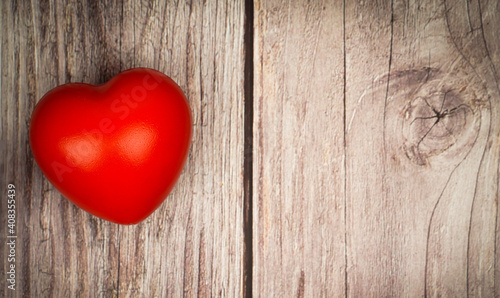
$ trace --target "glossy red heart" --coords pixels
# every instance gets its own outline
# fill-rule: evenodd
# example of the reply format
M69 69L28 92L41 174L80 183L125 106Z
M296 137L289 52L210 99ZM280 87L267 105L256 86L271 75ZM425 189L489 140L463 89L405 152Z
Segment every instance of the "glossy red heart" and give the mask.
M106 220L122 224L133 224L144 220L161 204L172 189L181 172L187 156L190 144L192 124L191 116L187 100L179 86L170 78L154 69L138 68L122 72L103 85L93 85L78 83L72 83L59 86L46 93L36 106L31 118L30 133L30 144L35 159L42 171L51 183L67 198L76 205L90 213Z

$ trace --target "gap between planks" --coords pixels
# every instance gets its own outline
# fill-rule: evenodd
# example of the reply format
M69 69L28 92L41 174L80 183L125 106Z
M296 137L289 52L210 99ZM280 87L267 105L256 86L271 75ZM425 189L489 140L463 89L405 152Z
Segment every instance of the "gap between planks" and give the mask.
M247 297L252 297L253 259L253 247L252 243L253 239L253 206L252 202L253 198L253 124L254 120L253 103L253 79L254 73L253 64L254 46L253 48L254 38L254 0L245 0L244 43L245 56L244 59L244 153L243 177L244 189L244 210L243 233L244 237L243 268L243 283L242 296Z

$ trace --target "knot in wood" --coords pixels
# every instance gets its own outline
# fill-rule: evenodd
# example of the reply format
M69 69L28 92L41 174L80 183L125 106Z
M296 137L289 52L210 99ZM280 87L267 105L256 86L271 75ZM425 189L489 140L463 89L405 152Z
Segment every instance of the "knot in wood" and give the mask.
M414 163L420 166L427 165L431 158L438 159L447 163L463 156L463 152L469 152L475 142L479 128L479 113L475 112L474 101L466 92L467 86L456 85L460 80L447 80L451 77L438 74L431 80L426 79L409 98L409 102L405 107L404 111L403 130L404 148L406 156Z

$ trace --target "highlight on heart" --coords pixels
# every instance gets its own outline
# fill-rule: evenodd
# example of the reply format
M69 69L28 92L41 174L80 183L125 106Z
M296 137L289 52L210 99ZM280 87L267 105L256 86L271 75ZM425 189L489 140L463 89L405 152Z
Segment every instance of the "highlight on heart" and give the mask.
M103 117L98 123L97 128L88 129L83 129L80 136L67 145L74 150L69 150L71 158L68 159L66 163L61 163L57 161L52 162L52 166L56 174L59 181L62 182L64 178L64 174L71 173L74 167L78 164L75 160L87 160L89 156L92 156L95 149L100 143L106 135L111 133L117 128L113 121L107 117ZM147 98L148 91L154 90L159 85L159 80L155 79L151 74L146 73L141 81L141 84L133 87L130 91L120 94L119 98L114 99L109 106L110 111L119 115L119 120L124 120L130 115L130 111L134 109Z

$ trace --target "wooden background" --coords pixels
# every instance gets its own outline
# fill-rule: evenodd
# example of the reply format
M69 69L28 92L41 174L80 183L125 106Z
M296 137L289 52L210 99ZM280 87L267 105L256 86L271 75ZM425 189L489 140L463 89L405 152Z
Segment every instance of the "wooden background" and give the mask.
M500 207L498 194L500 146L500 0L286 1L101 1L60 0L40 1L6 1L0 1L1 169L0 236L2 240L1 272L8 271L6 240L7 183L17 185L17 291L9 291L2 272L0 297L162 297L167 296L350 297L500 297ZM32 158L28 140L29 119L36 102L51 88L67 82L103 83L122 70L142 66L158 69L175 79L187 94L194 117L194 135L188 162L174 191L160 208L144 222L134 226L121 226L95 218L69 203L46 180Z

